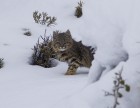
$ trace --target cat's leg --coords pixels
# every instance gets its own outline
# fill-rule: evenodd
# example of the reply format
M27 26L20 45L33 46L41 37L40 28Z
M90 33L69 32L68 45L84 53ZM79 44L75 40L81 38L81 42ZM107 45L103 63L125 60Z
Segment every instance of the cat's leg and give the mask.
M66 75L72 75L76 74L76 72L77 70L80 65L80 63L75 59L73 59L69 65L68 70L67 69Z
M100 63L98 61L94 60L92 63L92 65L89 72L88 84L93 83L100 79L101 76L104 69L104 67L102 67Z
M77 68L80 67L73 64L71 64L71 66L70 64L66 73L66 75L72 75L76 74Z

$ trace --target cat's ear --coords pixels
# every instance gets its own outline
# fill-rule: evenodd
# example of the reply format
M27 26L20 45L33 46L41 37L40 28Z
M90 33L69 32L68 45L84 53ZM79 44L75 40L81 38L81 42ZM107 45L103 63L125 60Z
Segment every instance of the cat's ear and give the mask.
M53 31L53 38L54 38L58 35L58 31Z
M66 32L66 35L67 33L70 37L71 35L69 28Z

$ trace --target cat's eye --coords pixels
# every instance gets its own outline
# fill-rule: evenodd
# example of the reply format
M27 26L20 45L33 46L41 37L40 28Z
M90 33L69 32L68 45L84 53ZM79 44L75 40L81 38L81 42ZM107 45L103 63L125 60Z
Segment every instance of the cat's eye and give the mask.
M68 46L70 46L70 42L63 44L67 47Z
M67 47L67 44L65 43L64 42L63 47Z
M57 47L61 46L60 45L59 41L58 43L57 41L54 46Z

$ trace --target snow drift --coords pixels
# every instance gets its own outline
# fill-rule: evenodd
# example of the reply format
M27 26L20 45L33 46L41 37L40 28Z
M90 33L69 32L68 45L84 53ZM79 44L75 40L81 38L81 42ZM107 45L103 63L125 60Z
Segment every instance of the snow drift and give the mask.
M72 1L64 0L43 0L19 0L5 0L1 1L0 8L1 15L0 26L1 29L0 34L0 49L1 47L0 57L4 58L5 66L0 71L0 107L5 108L32 108L48 108L52 107L59 108L104 108L111 107L113 102L113 97L104 97L104 90L108 91L112 91L114 73L118 72L123 66L123 72L122 76L131 87L130 93L126 93L123 90L124 97L119 100L120 104L119 108L139 108L140 104L139 98L140 96L139 90L140 90L139 82L140 78L140 35L139 31L140 25L140 16L139 12L140 8L140 4L139 0L84 0L83 11L83 16L78 19L74 16L74 11L77 4L78 0L70 0ZM36 66L29 65L29 57L31 56L33 47L37 41L38 37L44 33L45 26L35 24L32 17L32 13L37 10L41 12L45 11L51 16L57 17L57 25L46 29L49 36L55 30L65 31L69 29L73 37L76 41L82 40L85 45L91 45L97 47L95 58L89 71L89 77L87 78L88 69L78 69L78 74L74 76L64 76L67 66L65 63L59 62L57 67L46 69ZM27 28L31 30L32 34L31 38L23 35L23 28Z

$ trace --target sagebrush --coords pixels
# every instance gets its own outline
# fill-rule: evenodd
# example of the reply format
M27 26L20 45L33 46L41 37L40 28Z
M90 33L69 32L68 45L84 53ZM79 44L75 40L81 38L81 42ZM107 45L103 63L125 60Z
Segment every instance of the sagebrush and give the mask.
M43 12L39 13L38 11L34 11L36 12L33 12L33 16L35 23L37 23L43 25L51 26L52 25L56 25L56 19L57 21L56 17L52 16L54 17L48 15L46 12Z
M112 107L110 108L117 108L117 107L119 104L118 100L120 100L118 99L123 97L123 94L119 91L122 89L123 89L127 92L130 92L130 86L127 84L126 83L124 79L122 78L122 74L123 68L122 68L119 73L115 73L115 78L113 82L114 86L113 87L112 92L109 92L105 91L105 96L110 96L114 97L114 103Z
M33 49L32 59L32 63L30 64L35 65L39 65L46 68L52 67L51 54L52 56L51 52L51 49L49 45L49 44L51 40L49 36L46 36L46 29L44 35L45 36L40 36L40 38L39 38L37 43L36 44ZM42 42L40 42L40 39L44 41Z
M1 69L4 65L4 64L3 60L5 59L1 58L0 59L0 67Z
M76 17L79 18L83 15L83 9L82 11L83 3L81 0L79 3L78 1L78 6L76 7L75 14Z

